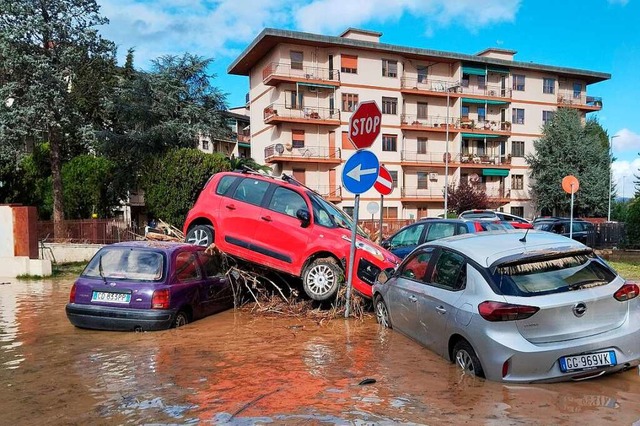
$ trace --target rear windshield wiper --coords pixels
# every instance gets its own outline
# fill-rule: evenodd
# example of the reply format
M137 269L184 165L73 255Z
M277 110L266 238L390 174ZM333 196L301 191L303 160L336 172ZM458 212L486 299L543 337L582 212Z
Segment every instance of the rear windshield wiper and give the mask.
M605 279L587 279L589 280L584 280L573 283L567 286L569 290L575 290L579 289L586 288L596 287L600 285L605 285L609 282Z

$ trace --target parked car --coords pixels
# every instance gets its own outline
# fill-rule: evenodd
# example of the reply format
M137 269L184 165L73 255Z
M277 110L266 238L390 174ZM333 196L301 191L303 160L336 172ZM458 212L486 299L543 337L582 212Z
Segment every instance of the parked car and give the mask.
M286 175L281 179L255 173L243 172L216 173L205 186L187 217L183 228L187 242L205 246L213 242L224 252L250 262L301 278L304 291L311 299L322 301L334 298L342 277L348 278L347 268L351 247L352 219L338 207L326 200L319 194ZM352 283L354 289L364 296L370 298L372 286L378 273L383 269L396 266L401 259L369 240L364 232L359 230L356 244L357 248Z
M585 220L576 218L573 219L573 225L571 228L571 218L563 217L542 217L535 219L533 225L534 229L556 233L568 237L571 235L572 238L583 243L583 244L590 245L591 238L595 233L595 228L593 224ZM570 229L572 229L573 233L570 233Z
M515 229L509 223L492 220L473 220L451 219L437 219L425 218L404 227L388 238L381 242L382 247L387 249L400 258L404 258L420 244L442 238L460 234L487 231Z
M520 230L507 233L480 233L460 235L424 244L410 254L396 270L382 271L374 287L374 305L378 322L409 336L466 371L491 380L509 382L538 382L585 379L632 368L640 363L640 290L637 284L625 281L589 248L578 242L559 235L532 230Z
M181 326L198 319L233 307L233 294L232 289L219 264L219 258L205 253L206 248L183 243L137 241L113 244L101 248L88 264L71 288L69 302L66 306L66 314L71 323L77 327L91 329L129 331L149 331Z
M532 229L533 227L531 222L521 217L507 213L490 210L470 210L462 212L459 216L460 218L473 220L484 219L489 219L498 220L510 223L514 228L521 229Z

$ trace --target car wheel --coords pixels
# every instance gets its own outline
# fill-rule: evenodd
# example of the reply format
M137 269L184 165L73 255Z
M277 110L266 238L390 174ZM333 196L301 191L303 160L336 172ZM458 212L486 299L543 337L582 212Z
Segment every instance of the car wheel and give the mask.
M374 305L377 322L382 326L386 328L392 328L388 310L387 306L382 297L378 295L375 299Z
M179 311L176 316L174 320L174 324L173 324L175 328L181 327L188 324L189 322L189 318L187 314L183 311Z
M333 258L321 258L314 261L306 267L302 277L304 292L312 299L318 301L325 301L334 297L339 287L342 271Z
M192 244L207 247L214 242L214 230L212 226L208 225L197 225L189 230L186 236L186 242Z
M464 372L468 372L478 377L484 377L484 373L480 361L471 345L467 341L461 340L454 347L453 353L455 362Z

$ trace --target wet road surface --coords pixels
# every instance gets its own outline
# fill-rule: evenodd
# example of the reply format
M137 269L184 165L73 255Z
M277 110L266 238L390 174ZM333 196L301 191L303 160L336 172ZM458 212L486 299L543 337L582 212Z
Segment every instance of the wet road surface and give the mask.
M76 329L67 321L64 310L73 276L37 281L1 280L0 291L0 425L65 424L301 424L489 424L531 424L640 425L640 379L637 369L591 381L545 385L505 385L463 375L455 367L398 333L379 328L372 317L361 321L334 320L320 324L311 320L257 317L249 313L229 311L196 322L180 329L142 333L107 332ZM358 385L366 377L376 379L374 384Z

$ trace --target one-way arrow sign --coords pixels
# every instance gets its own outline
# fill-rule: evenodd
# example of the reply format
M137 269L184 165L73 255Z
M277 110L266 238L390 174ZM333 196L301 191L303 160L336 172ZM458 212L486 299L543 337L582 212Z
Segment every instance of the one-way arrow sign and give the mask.
M348 159L343 168L342 177L343 186L350 192L354 194L360 194L365 192L373 186L378 176L380 166L378 159L373 152L365 150L359 150Z
M362 164L357 164L357 166L350 171L347 172L347 176L359 182L361 180L361 176L366 175L378 173L376 168L364 169L362 169Z

